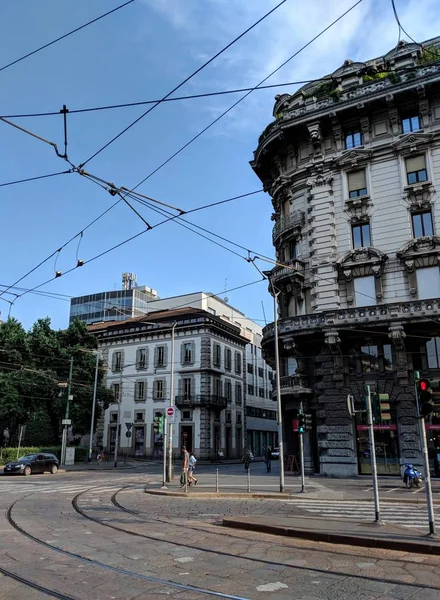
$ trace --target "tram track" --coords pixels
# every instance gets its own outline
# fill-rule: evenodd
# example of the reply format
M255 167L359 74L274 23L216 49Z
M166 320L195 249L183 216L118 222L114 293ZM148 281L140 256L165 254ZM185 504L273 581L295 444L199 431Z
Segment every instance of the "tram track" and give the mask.
M127 535L145 539L158 544L167 544L172 546L185 548L224 557L256 563L261 565L278 566L285 567L289 569L323 575L331 575L343 578L349 578L357 580L390 584L418 589L428 589L440 591L439 586L414 582L400 581L395 579L359 574L354 574L336 570L309 566L292 565L286 562L280 562L263 558L250 557L222 550L216 550L199 545L164 539L136 531L132 531L87 514L87 508L79 507L79 501L83 495L93 491L99 493L99 486L93 486L75 495L71 502L72 507L77 514L101 527L106 527ZM11 526L23 536L44 547L60 554L93 566L150 583L180 590L190 591L197 595L208 596L233 600L249 600L249 598L219 592L150 575L135 572L121 567L113 566L52 544L38 537L24 528L17 520L13 514L20 500L16 500L6 509L6 519ZM123 506L117 499L117 495L125 490L138 487L138 483L132 486L124 486L116 490L111 497L111 504L123 513L129 513L140 522L162 524L171 527L178 525L183 528L191 528L197 531L207 531L202 529L153 518L144 518L142 514ZM78 600L78 599L47 588L2 568L0 572L51 597L58 598L62 600ZM224 533L209 532L214 535L224 536ZM248 541L256 539L245 536ZM95 507L90 506L90 511ZM34 494L29 494L26 498Z
M0 567L0 573L6 577L10 578L34 590L42 593L49 597L53 598L57 598L59 600L78 600L78 598L61 593L54 590L41 585L29 579L19 575L1 566Z

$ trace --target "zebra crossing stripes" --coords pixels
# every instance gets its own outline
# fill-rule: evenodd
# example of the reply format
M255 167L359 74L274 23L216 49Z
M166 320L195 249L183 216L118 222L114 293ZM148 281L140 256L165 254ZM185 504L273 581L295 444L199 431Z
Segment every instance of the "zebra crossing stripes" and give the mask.
M302 509L314 516L321 517L343 519L353 519L361 521L371 522L374 518L374 502L358 501L347 502L327 500L298 500L294 499L289 502ZM427 508L422 505L413 505L395 504L381 502L380 507L381 517L386 523L393 524L410 528L426 528L428 524Z
M70 494L72 495L90 489L90 493L101 493L115 491L120 488L120 485L114 484L115 485L100 486L95 483L87 482L83 484L68 484L58 483L46 484L40 483L36 484L28 483L6 483L0 482L0 494L11 493L27 494L31 493L48 494L56 493L65 495Z

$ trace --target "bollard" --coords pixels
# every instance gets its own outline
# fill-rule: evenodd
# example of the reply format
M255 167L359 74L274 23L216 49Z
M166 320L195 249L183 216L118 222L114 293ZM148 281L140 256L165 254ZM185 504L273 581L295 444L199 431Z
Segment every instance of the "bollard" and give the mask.
M216 469L216 493L220 492L219 491L219 484L218 473L218 469Z
M251 490L250 477L250 465L247 471L247 491L249 494Z

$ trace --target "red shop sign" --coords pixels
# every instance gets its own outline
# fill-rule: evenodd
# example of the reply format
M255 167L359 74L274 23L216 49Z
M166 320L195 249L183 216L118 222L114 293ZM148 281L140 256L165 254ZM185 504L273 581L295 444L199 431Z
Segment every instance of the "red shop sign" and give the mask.
M397 430L397 425L393 424L389 424L391 425L373 425L373 430L381 431L388 430ZM366 425L357 425L357 430L360 431L368 430L370 426Z
M298 419L293 419L292 422L292 426L293 432L299 432L299 430Z
M440 430L440 424L426 424L425 427L426 430Z

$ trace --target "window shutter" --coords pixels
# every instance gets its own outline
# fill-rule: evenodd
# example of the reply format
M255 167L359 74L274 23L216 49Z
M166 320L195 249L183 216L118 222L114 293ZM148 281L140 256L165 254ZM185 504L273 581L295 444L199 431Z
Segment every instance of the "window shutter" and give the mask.
M137 381L134 387L134 400L136 401L138 400L138 396L139 388L138 382Z
M149 365L149 349L147 346L145 349L145 368L147 369Z
M366 179L365 170L353 172L348 174L348 183L349 191L364 189L366 188Z
M123 370L124 366L125 358L125 354L124 350L121 350L121 370Z
M162 381L162 398L166 400L167 399L167 381L168 380L164 379Z
M159 347L155 346L154 351L154 367L157 367L158 365L158 348Z
M140 365L140 358L141 352L139 348L136 351L136 368L139 369Z
M116 367L116 352L113 352L112 355L112 371L115 371Z
M180 361L182 365L185 363L185 343L182 343L181 346L181 353Z
M178 394L181 398L183 395L183 379L179 379L178 382Z
M191 342L191 360L193 364L195 361L195 342Z
M164 347L164 366L167 366L168 364L168 347L166 344Z
M426 165L425 156L423 155L419 155L421 156L411 157L406 159L406 169L407 173L409 173L426 169Z

